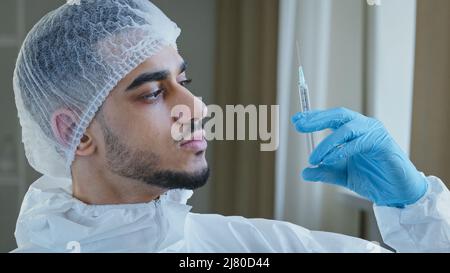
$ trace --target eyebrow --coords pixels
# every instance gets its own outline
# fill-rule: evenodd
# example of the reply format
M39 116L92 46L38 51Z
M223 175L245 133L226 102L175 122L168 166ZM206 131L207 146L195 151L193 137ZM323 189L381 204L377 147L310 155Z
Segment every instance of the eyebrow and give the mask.
M170 74L170 71L166 70L162 70L162 71L153 72L149 73L144 73L140 75L127 87L126 91L129 91L134 89L146 83L150 82L166 80ZM180 74L186 71L187 67L187 64L188 63L184 62L180 65L179 70L179 74Z

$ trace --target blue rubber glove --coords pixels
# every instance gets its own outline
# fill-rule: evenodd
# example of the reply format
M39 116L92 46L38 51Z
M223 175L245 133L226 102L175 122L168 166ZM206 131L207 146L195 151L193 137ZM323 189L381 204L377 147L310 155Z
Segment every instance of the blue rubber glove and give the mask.
M303 113L298 113L292 117L292 121L297 131L304 133L309 133L330 128L334 132L321 142L313 152L309 160L311 165L319 166L306 168L303 172L303 178L308 181L320 181L345 187L370 200L380 206L386 206L402 208L416 202L426 193L428 185L426 178L418 171L406 155L391 137L380 121L362 115L344 108L339 108L325 111L314 111Z

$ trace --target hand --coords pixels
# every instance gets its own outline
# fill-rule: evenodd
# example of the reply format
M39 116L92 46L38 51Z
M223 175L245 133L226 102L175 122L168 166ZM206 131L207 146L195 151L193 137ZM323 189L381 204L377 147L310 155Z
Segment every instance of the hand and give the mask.
M333 133L323 140L313 152L309 159L310 164L318 166L306 168L303 172L303 178L308 181L320 181L343 186L355 192L381 206L388 206L401 208L416 202L426 193L428 185L426 178L418 172L407 156L389 134L380 121L362 115L344 108L338 108L325 111L315 111L303 113L298 113L292 117L292 121L297 131L304 133L309 133L326 129L332 129Z

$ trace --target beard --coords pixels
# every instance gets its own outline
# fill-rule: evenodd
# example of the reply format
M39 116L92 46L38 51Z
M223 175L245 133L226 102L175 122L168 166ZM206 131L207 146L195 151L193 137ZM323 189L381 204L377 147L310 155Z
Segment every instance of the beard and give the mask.
M181 171L163 170L158 169L160 161L160 157L154 153L149 151L145 151L135 150L125 144L107 125L104 119L100 118L100 122L104 136L106 149L106 161L108 169L112 172L120 176L136 180L148 185L151 185L166 189L186 189L193 190L201 187L205 185L209 177L210 173L209 167L205 167L204 169L190 173Z

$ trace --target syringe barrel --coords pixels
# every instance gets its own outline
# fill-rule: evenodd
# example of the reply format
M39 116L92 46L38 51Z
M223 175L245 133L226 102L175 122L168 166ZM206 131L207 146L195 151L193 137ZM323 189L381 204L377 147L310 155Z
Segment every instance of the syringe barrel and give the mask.
M303 112L307 112L311 110L310 102L309 93L308 87L304 85L300 85L299 88L300 93L300 97L301 111Z
M300 102L301 110L302 112L306 112L311 111L309 92L307 85L301 85L299 82L299 90ZM310 156L315 148L315 138L313 133L310 133L306 134L306 143L307 145L308 153Z

